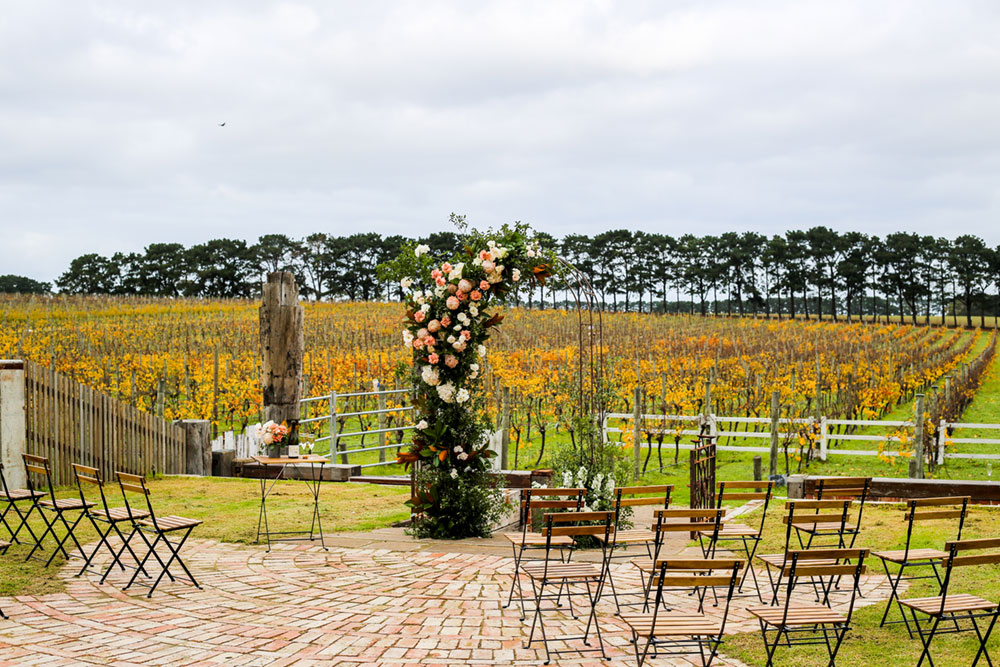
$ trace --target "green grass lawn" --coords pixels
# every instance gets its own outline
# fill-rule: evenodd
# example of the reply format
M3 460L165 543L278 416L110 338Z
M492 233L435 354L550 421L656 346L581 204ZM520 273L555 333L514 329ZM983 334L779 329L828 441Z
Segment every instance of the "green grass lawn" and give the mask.
M851 629L844 641L836 663L843 665L867 665L881 667L910 667L915 664L921 649L918 639L910 639L903 625L878 627L886 602L855 610ZM875 550L904 548L906 527L901 505L867 505L856 546ZM974 594L992 601L1000 600L1000 566L983 565L958 568L950 592ZM978 648L978 641L965 635L942 635L935 638L931 653L936 665L944 667L968 667ZM727 637L722 652L753 666L764 665L766 661L763 642L758 631ZM996 537L1000 534L1000 509L977 506L971 509L962 538ZM941 549L945 540L954 539L955 523L947 521L930 522L915 532L911 547ZM777 648L776 665L799 667L826 664L825 647ZM769 511L763 540L758 553L780 553L784 547L783 502L779 501ZM936 581L915 581L902 597L930 597L938 594ZM880 559L871 557L867 562L870 573L883 573ZM995 637L988 645L995 651L1000 643ZM746 522L754 522L751 514ZM925 574L914 568L913 573Z
M170 477L149 480L154 511L160 516L173 515L201 519L205 522L192 533L192 537L239 543L252 543L255 537L260 505L259 480L216 478ZM409 487L354 484L323 484L320 491L320 506L324 532L361 531L388 526L409 517L409 509L403 504L409 497ZM65 560L58 556L53 567L47 568L35 560L24 562L30 547L14 544L4 556L0 556L0 596L53 593L63 591L62 581L53 576L55 567ZM273 530L308 530L312 509L312 495L302 481L278 481L267 501L269 522ZM97 536L85 519L79 534L81 542L96 540ZM108 487L109 503L112 507L123 505L118 488ZM40 536L43 528L36 511L31 522L36 534ZM64 488L56 494L61 497L73 496L76 489Z

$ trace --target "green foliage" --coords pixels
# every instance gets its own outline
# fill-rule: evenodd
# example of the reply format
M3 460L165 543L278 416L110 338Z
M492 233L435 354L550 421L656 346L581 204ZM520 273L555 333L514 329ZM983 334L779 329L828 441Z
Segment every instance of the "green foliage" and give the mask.
M45 294L51 292L51 285L46 282L41 282L27 277L9 274L0 276L0 293Z
M432 502L424 503L422 513L414 515L411 532L415 537L441 539L459 539L471 537L488 537L507 511L508 507L499 478L481 470L473 470L460 474L455 468L447 469L440 467L422 470L416 474L416 484Z

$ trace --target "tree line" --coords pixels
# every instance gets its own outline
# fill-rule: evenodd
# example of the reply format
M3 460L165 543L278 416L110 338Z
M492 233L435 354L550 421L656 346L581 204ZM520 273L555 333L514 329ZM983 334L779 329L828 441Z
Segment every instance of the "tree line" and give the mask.
M1000 251L972 234L951 239L901 232L882 237L856 232L839 233L824 226L769 237L755 232L674 236L621 229L593 235L572 234L560 239L541 233L542 240L589 277L600 301L608 310L708 314L815 316L850 319L860 316L912 319L935 316L961 318L971 327L974 317L997 316L1000 273ZM322 300L399 299L400 286L378 280L376 266L395 257L411 238L365 233L341 236L317 232L298 240L279 234L261 235L254 244L240 239L218 239L188 247L175 243L150 244L142 253L88 254L77 257L55 283L62 293L251 298L259 294L261 279L269 271L292 270L305 297ZM558 278L525 297L526 306L559 307L571 305L571 293ZM450 257L462 247L461 235L442 231L417 240L441 258ZM6 276L14 285L30 285L22 277Z

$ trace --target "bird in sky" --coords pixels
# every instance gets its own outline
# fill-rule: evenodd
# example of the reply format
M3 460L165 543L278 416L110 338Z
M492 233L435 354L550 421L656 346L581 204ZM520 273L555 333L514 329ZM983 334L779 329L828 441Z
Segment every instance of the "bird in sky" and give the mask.
M220 127L225 127L226 123L227 122L224 122L219 124Z

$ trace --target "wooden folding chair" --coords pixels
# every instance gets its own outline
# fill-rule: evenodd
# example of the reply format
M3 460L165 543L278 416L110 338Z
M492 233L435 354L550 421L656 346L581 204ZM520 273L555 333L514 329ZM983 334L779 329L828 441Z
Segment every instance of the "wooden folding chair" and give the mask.
M950 556L946 551L930 548L911 548L915 523L922 522L958 519L956 540L960 541L970 497L944 497L939 498L914 499L907 502L904 515L907 520L906 542L903 549L873 552L874 556L880 558L891 586L891 595L880 623L880 627L889 624L904 623L912 639L913 635L906 612L898 598L898 586L901 581L911 581L935 578L940 589L942 582L938 569L938 563ZM913 576L904 576L906 568L931 567L932 574ZM900 612L902 620L894 621L887 620L894 601ZM899 569L895 577L890 573L889 563L897 565Z
M945 572L939 596L898 600L902 605L910 610L912 620L924 648L915 667L920 667L925 658L932 667L934 663L929 651L934 637L940 634L950 634L966 632L975 632L980 644L976 655L971 665L975 667L981 657L985 657L987 664L993 665L986 646L1000 613L1000 604L969 594L949 593L955 568L968 566L1000 563L1000 552L981 554L961 555L969 551L1000 548L1000 538L990 538L947 542L945 548L947 555L944 561ZM988 625L984 633L977 619L988 619ZM941 628L942 622L951 627ZM921 620L918 612L927 618ZM993 572L991 580L997 576Z
M616 614L621 614L621 606L610 568L610 564L614 559L631 558L635 554L617 553L626 550L631 546L644 548L649 559L653 559L658 533L651 529L620 529L623 508L646 506L655 506L666 510L669 506L674 485L651 485L647 486L623 487L615 487L614 522L615 529L611 534L611 543L607 545L609 551L607 560L609 569L605 574L605 583L609 585L615 602ZM598 542L604 537L597 535ZM642 594L645 599L645 588Z
M763 501L759 525L753 526L727 522L707 545L703 538L712 536L711 531L699 531L699 543L705 556L714 555L716 549L721 545L725 550L742 552L747 558L747 568L753 580L757 597L763 603L755 570L753 566L753 560L760 542L768 508L772 497L774 481L724 481L718 483L716 508L722 509L725 501L752 501L759 500ZM737 591L742 594L742 586L746 576L745 570ZM726 543L737 543L727 548Z
M150 587L147 597L151 596L165 575L172 581L179 579L170 572L170 567L175 561L180 565L191 584L200 589L200 585L180 557L180 550L194 528L204 523L200 520L176 516L156 517L145 478L141 476L115 471L124 498L127 512L131 516L136 517L136 511L132 509L128 499L128 493L141 494L145 500L148 518L136 518L132 520L133 529L115 556L115 561L111 563L102 578L102 583L121 557L133 536L138 534L146 544L148 551L143 557L128 583L123 590L127 590L132 586L152 555L161 567L161 572ZM165 563L155 549L162 540L171 554ZM174 533L180 533L180 537L172 542L169 536ZM145 533L156 536L151 544Z
M11 542L0 541L0 556L6 553L7 549L11 546ZM7 619L7 615L4 613L2 608L0 608L0 618Z
M535 611L526 648L532 645L536 624L540 629L546 653L545 665L550 663L552 654L594 652L599 651L606 660L601 632L596 613L596 607L606 567L610 534L613 530L613 511L591 511L584 512L545 513L543 533L546 539L546 558L542 561L523 565L522 570L532 583L535 603ZM548 638L545 631L543 611L555 611L557 607L543 608L543 601L554 599L557 604L564 594L568 599L570 615L576 618L572 602L572 596L587 595L590 607L586 628L582 635ZM590 563L559 562L550 557L551 551L559 548L552 543L556 538L590 536L595 537L603 534L603 558L600 567ZM599 648L550 650L549 642L582 641L585 646L589 646L589 635L592 625L595 629ZM586 591L574 592L571 586L586 584ZM545 594L546 587L558 587L556 592Z
M516 533L504 533L504 537L510 542L513 551L514 563L514 575L507 603L502 607L507 608L513 603L516 589L521 612L521 621L526 619L524 601L530 598L525 598L521 581L521 567L526 551L544 552L548 554L546 545L550 542L544 534L531 531L535 513L541 510L563 509L569 511L578 512L582 510L587 490L583 488L528 488L521 491L520 518L521 531ZM551 543L558 552L560 562L569 562L576 542L570 536L561 536L553 539Z
M43 543L47 535L51 533L56 543L56 547L45 563L46 568L51 564L57 553L61 553L68 559L70 555L63 546L70 538L79 552L81 558L85 558L82 547L73 532L85 515L85 510L92 504L77 498L56 499L53 487L50 462L47 458L28 454L22 454L26 470L26 477L33 501L46 525L46 529L30 551L26 559L31 559L36 551L44 548ZM44 480L46 490L41 498L37 497L33 475ZM60 539L56 533L56 523L62 523L66 531ZM66 512L79 512L72 524L67 521L65 516ZM53 513L51 522L46 516L46 512Z
M113 556L112 566L116 563L124 572L125 566L118 558L114 549L108 541L108 536L114 531L137 564L139 559L117 525L121 523L131 523L139 519L144 519L150 516L149 511L127 507L109 508L104 489L104 484L99 469L72 463L81 502L87 504L85 514L98 535L99 540L77 575L82 575L91 564L103 544ZM100 497L100 510L95 503L88 503L84 489L84 484L96 487ZM103 531L100 526L103 523L107 526ZM143 570L144 577L149 575Z
M801 548L806 549L812 548L814 539L831 537L837 539L835 544L818 544L814 546L835 546L839 548L852 547L860 531L864 508L869 493L872 477L830 477L818 479L815 494L817 500L851 499L857 509L857 517L844 522L833 521L807 523L796 527L796 532ZM804 542L803 535L807 537Z
M44 492L25 489L10 489L4 474L4 466L0 462L0 501L6 504L0 515L0 523L9 533L11 543L21 543L16 537L22 528L27 530L33 542L37 544L38 540L27 520L35 507L35 501L45 496ZM16 516L17 526L12 527L7 517L12 510ZM27 512L23 513L17 504L26 502L29 506Z
M663 558L662 549L665 538L672 533L687 533L691 535L700 535L705 533L708 546L714 545L714 538L722 531L725 510L713 508L677 508L677 509L656 510L654 514L655 522L652 529L657 538L653 548L653 557L648 559L642 558L631 560L632 565L641 571L644 580L643 603L643 612L648 611L651 592L657 570L656 563ZM699 599L699 612L703 611L704 591L691 590L691 594L697 594Z
M788 560L781 573L787 583L785 602L780 606L748 607L747 612L758 618L767 654L767 667L773 666L775 651L779 644L789 647L808 645L825 645L829 655L829 666L834 667L836 656L849 629L861 576L865 572L864 562L868 549L838 548L833 549L795 550L790 552ZM815 604L793 601L793 594L801 579L810 579L809 584L814 588L818 579L827 595L837 580L846 575L853 578L847 614L832 610L827 599ZM833 564L815 564L825 562Z
M792 550L792 537L799 529L808 529L815 525L836 526L846 527L850 514L852 500L791 500L786 502L787 514L782 518L786 526L785 547L782 553L757 555L757 559L764 563L772 593L771 605L777 605L782 574L787 568L791 554L796 552ZM833 564L810 557L808 565ZM824 510L831 510L826 514L819 514ZM821 593L817 587L817 600Z
M656 560L654 568L656 573L653 580L656 587L655 598L651 613L622 615L622 620L629 626L638 667L642 667L652 649L654 658L663 647L668 647L671 655L699 654L703 667L710 666L721 645L731 602L741 569L746 563L740 559L688 559L680 557ZM685 613L664 609L663 588L715 588L723 586L728 587L721 619L717 614L710 615ZM639 649L642 640L646 643Z

